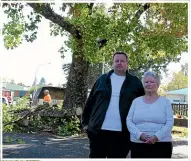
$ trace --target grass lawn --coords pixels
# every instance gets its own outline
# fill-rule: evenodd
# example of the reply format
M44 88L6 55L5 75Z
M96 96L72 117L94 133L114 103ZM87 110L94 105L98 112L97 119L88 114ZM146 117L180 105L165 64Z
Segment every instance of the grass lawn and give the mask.
M183 138L187 138L188 136L188 128L186 127L173 126L172 133L173 136Z

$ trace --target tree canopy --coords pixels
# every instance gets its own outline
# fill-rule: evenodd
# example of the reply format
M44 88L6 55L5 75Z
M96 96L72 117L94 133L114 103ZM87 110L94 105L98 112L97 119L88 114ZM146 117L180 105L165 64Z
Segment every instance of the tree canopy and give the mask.
M184 73L183 71L179 71L179 72L173 74L173 78L171 82L169 83L168 84L166 88L168 91L173 90L181 89L184 88L188 88L188 76L184 74Z
M38 25L44 17L50 21L50 35L55 36L59 35L68 37L67 41L63 42L63 46L59 50L63 57L66 52L66 46L70 49L73 54L72 58L72 62L68 78L66 96L64 103L71 107L76 106L84 106L87 94L87 77L88 69L91 64L102 62L104 58L106 63L110 63L113 52L117 50L122 50L128 53L129 59L129 67L134 74L137 75L151 68L155 71L159 72L161 69L165 69L169 62L178 61L182 52L187 52L188 32L188 3L114 3L111 7L101 3L31 3L19 2L17 3L3 3L3 10L7 17L7 21L3 27L4 44L7 49L13 49L23 42L24 40L32 42L37 38Z
M130 61L130 68L139 70L152 68L160 69L166 66L170 61L177 61L177 57L184 51L187 51L187 36L188 14L188 3L182 3L118 3L108 8L103 4L73 3L68 4L64 2L57 11L54 3L27 3L16 3L6 4L4 3L3 8L9 20L4 26L3 33L5 42L5 46L7 49L17 47L24 39L28 41L33 41L37 38L38 24L43 17L50 20L50 34L55 36L60 35L68 35L69 39L65 44L71 49L73 53L78 49L75 38L78 37L83 37L83 50L84 58L92 63L96 63L102 61L104 55L106 62L111 61L111 54L116 50L123 50L128 53ZM107 41L106 45L99 50L97 42L101 39L106 39ZM26 12L30 6L33 10ZM63 48L59 51L64 52Z

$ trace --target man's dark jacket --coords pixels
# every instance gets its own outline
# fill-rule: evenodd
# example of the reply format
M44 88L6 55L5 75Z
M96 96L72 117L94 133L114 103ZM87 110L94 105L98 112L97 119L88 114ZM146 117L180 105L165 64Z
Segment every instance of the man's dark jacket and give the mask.
M112 91L110 77L114 70L111 70L108 74L104 74L99 77L95 83L86 102L86 104L83 111L82 118L82 125L83 127L87 125L88 125L88 131L90 131L96 134L101 128L103 122L105 118L106 112L109 106ZM132 75L127 72L126 73L126 79L125 79L120 91L119 108L122 125L122 130L125 134L129 135L129 131L127 129L126 122L126 118L133 100L138 97L144 95L144 90L141 82L137 77Z

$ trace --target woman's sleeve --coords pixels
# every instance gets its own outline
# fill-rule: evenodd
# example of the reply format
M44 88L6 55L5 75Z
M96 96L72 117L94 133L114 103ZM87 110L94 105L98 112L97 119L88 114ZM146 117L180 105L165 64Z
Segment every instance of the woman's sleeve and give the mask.
M130 133L133 135L139 140L142 133L142 131L141 133L139 129L138 129L133 121L133 118L136 106L136 101L135 100L133 101L131 106L127 117L126 120L127 127Z
M166 100L165 106L167 107L165 109L166 121L163 127L155 133L155 135L158 139L159 140L160 140L164 137L170 133L171 133L174 123L173 112L171 104L169 100Z

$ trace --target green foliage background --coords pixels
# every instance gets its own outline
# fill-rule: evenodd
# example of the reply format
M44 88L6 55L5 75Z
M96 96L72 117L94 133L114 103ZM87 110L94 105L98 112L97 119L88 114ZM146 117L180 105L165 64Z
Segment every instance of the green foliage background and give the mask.
M40 3L36 4L18 3L13 3L8 5L4 3L3 8L4 12L9 20L8 22L4 24L3 31L5 46L8 49L13 49L23 42L24 40L32 42L37 38L38 26L42 19L44 17L50 20L50 35L55 36L67 36L68 40L64 42L60 50L61 54L65 54L68 48L72 51L73 54L79 51L78 41L75 36L76 31L81 38L83 46L79 46L82 48L84 58L91 63L97 63L102 61L104 56L106 63L111 61L112 53L116 50L122 50L127 52L129 56L129 67L137 73L151 68L158 72L165 69L168 63L173 61L175 62L180 59L176 56L180 56L182 52L187 52L188 32L188 3L116 3L108 8L102 3L94 4L92 8L90 3L62 3L59 7L54 3ZM99 49L97 41L101 39L106 39L107 41L106 45ZM63 17L62 22L58 21L53 21L53 16L60 18L59 16Z

